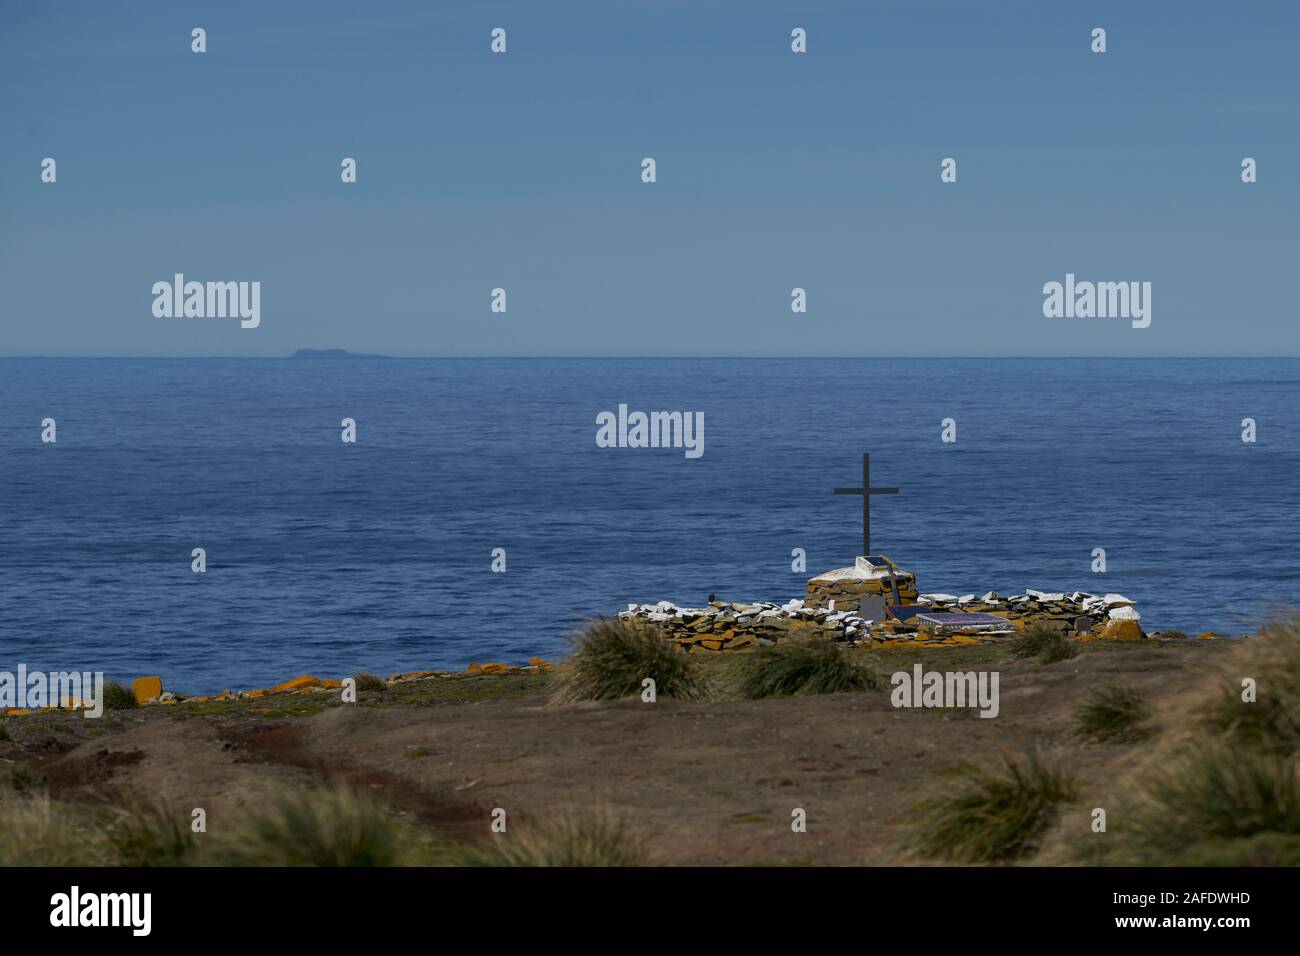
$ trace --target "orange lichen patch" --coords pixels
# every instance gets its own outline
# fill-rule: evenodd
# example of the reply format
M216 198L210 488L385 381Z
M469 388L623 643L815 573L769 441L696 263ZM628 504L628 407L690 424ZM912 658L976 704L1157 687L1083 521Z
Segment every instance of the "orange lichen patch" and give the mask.
M542 658L534 656L529 659L529 665L540 670L548 670L552 667L551 663Z
M321 680L320 685L322 688L329 689L334 689L342 687L342 680L327 678Z
M280 693L299 690L318 686L321 684L321 680L310 674L304 674L274 686L271 691L276 693Z
M502 674L515 672L519 669L503 663L495 663L479 664L476 662L471 662L465 673L470 674Z
M271 692L269 689L256 689L251 691L246 692L244 696L250 699L256 699L265 696Z
M1212 631L1206 631L1196 636L1195 640L1214 640L1221 639L1222 635Z
M136 679L133 683L132 690L137 704L142 704L151 699L160 696L164 690L161 678L157 676L144 676Z
M30 710L22 708L9 708L4 712L8 716L21 716L31 714Z
M1140 640L1146 637L1137 621L1129 619L1108 619L1105 624L1100 635L1100 640Z

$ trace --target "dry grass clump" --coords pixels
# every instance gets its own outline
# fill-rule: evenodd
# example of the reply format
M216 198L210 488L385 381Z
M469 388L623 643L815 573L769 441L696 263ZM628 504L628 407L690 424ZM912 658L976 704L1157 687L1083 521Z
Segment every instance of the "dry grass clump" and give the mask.
M1046 622L1039 622L1026 629L1024 633L1010 642L1010 649L1013 656L1020 659L1036 658L1041 664L1048 664L1074 657L1078 652L1078 646L1060 630Z
M823 638L801 637L788 639L743 654L734 667L734 679L740 696L749 699L811 695L877 689L881 686L880 678L858 655L834 641Z
M394 866L412 862L417 846L410 828L384 805L345 786L302 791L287 791L274 799L268 809L251 812L233 832L215 841L203 862L234 866Z
M556 687L552 699L556 703L616 699L642 694L645 679L654 680L656 695L687 700L700 699L707 696L709 688L698 662L682 651L651 624L636 620L600 618L589 622L583 631L571 638L575 651L556 670Z
M370 672L357 672L353 676L358 694L368 693L383 694L388 690L388 682L383 678Z
M46 794L0 797L0 866L95 866L113 862L112 849L104 835L84 813L76 812L69 805L52 802Z
M543 867L605 867L638 866L645 862L644 843L608 810L564 813L548 820L522 825L517 829L493 835L484 847L467 850L461 861L464 865Z
M996 863L1020 859L1035 851L1063 807L1078 796L1076 779L1034 750L1021 759L1006 755L1002 767L964 766L958 769L963 781L955 793L929 802L912 837L914 848L924 857L970 863Z
M192 817L166 801L127 796L120 797L109 813L104 830L117 864L127 866L180 866L192 862L199 848L198 835L192 830Z
M1242 640L1199 685L1173 699L1157 717L1166 731L1136 752L1132 770L1110 788L1089 795L1089 802L1078 810L1083 819L1091 806L1106 809L1108 832L1096 833L1077 825L1061 835L1053 851L1059 861L1120 865L1300 865L1300 620L1294 619L1264 627L1258 636Z
M1152 709L1143 694L1127 684L1115 683L1091 689L1086 701L1076 714L1076 729L1084 738L1101 743L1132 743L1146 738L1154 731L1151 725Z

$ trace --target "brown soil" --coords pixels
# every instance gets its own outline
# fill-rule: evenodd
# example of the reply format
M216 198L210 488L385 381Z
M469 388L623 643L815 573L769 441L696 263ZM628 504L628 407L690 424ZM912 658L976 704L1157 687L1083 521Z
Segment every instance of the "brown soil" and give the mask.
M380 795L441 835L465 841L488 836L492 808L504 808L512 821L539 819L570 808L607 807L645 837L653 862L671 864L889 864L909 861L900 846L919 803L952 787L955 766L1041 746L1055 750L1089 792L1112 781L1132 748L1088 744L1072 738L1073 717L1090 687L1119 678L1145 692L1155 705L1204 671L1223 646L1218 642L1186 642L1091 648L1073 659L1049 665L1004 659L975 661L962 650L936 649L888 658L885 674L920 660L928 670L997 669L1001 676L1001 713L996 719L980 719L974 711L894 709L886 691L776 700L687 703L664 699L649 705L637 699L556 707L547 705L543 677L536 688L494 697L479 690L463 699L386 695L379 704L349 706L327 701L314 713L280 715L262 708L184 715L185 705L116 712L97 722L50 714L4 720L0 767L27 763L43 776L53 796L81 800L118 788L208 809L210 825L263 801L276 789L338 779ZM807 833L791 832L793 809L807 810ZM87 737L89 723L103 727Z

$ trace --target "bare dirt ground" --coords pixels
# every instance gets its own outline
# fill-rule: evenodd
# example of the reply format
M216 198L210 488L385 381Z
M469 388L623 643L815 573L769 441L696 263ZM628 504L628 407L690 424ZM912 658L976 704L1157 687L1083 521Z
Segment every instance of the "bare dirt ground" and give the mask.
M1121 678L1156 702L1186 685L1221 653L1224 641L1090 645L1076 658L1048 665L1008 659L1005 649L987 647L874 652L885 676L920 660L927 670L997 669L1001 677L1000 715L984 720L971 711L894 709L888 690L772 700L642 703L639 699L561 706L547 705L545 675L493 675L448 678L393 687L378 699L343 706L332 693L225 705L191 704L113 712L98 721L52 713L0 720L0 770L23 768L60 800L99 799L114 789L208 809L210 827L265 802L278 789L340 779L381 796L437 834L461 841L488 839L491 811L503 807L512 822L543 819L564 810L606 807L644 837L651 862L665 864L889 864L911 862L901 845L919 804L956 785L952 770L964 761L989 761L1033 747L1049 747L1079 778L1085 792L1103 791L1131 751L1126 746L1086 744L1072 736L1073 715L1091 687ZM807 810L807 833L791 832L793 809Z

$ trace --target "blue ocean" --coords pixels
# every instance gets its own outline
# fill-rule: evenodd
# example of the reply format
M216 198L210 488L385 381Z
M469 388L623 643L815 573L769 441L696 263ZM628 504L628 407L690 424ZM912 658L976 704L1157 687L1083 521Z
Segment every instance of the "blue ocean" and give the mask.
M566 634L586 618L653 601L788 600L814 572L850 564L861 549L861 498L832 495L832 488L860 484L862 452L871 452L873 484L899 486L901 494L872 498L872 547L916 574L921 591L1016 593L1026 588L1122 593L1136 601L1146 628L1240 633L1284 607L1300 604L1298 407L1300 360L354 359L0 359L0 668L102 670L118 680L156 672L169 688L194 693L265 686L304 672L337 677L363 669L382 673L564 655ZM597 448L596 416L619 408L704 412L704 455L689 460L681 448ZM357 443L341 442L341 419L356 419ZM41 421L56 419L57 442L41 443ZM207 572L191 572L192 549L206 550ZM506 573L490 570L495 548L506 549ZM1243 418L1256 421L1257 442L1242 442ZM1107 573L1093 573L1093 549L1105 549ZM941 442L941 422L955 420L956 442ZM792 570L794 548L806 551L807 573Z

